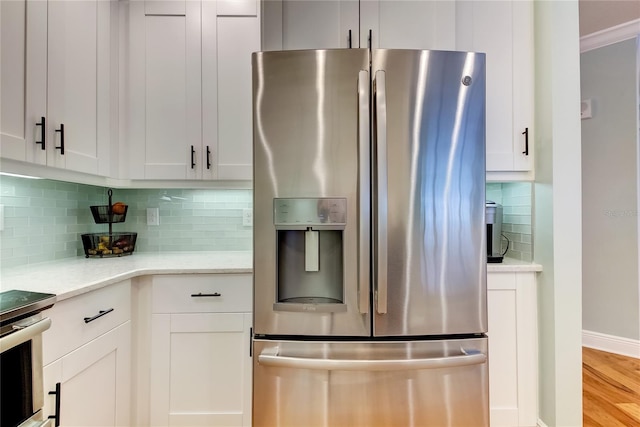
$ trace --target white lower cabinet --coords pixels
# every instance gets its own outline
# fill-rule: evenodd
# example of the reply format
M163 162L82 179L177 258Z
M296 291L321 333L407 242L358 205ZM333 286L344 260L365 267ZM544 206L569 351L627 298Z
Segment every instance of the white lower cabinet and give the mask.
M251 381L250 330L252 323L252 283L250 275L202 275L157 276L153 277L150 328L150 351L149 424L153 426L251 426Z
M59 425L68 427L111 426L129 426L131 418L131 332L130 309L130 281L124 282L57 303L44 314L52 319L52 328L43 334L43 358L44 362L43 377L45 397L44 416L59 416ZM56 384L59 384L59 394L48 394L56 390ZM56 411L56 400L59 400L59 411Z
M44 367L45 415L56 415L56 399L60 399L60 408L57 414L60 418L60 426L88 427L93 426L130 426L130 357L131 323L128 321L87 344ZM56 391L56 383L60 383L60 396L46 393Z
M225 426L251 426L252 359L250 354L252 317L252 278L250 274L149 275L135 280L133 289L129 280L59 302L43 313L52 319L52 328L43 334L45 416L56 415L56 398L60 399L60 426ZM535 272L489 272L487 280L491 427L535 426L537 421L537 301ZM60 396L51 393L59 382Z
M537 425L537 302L536 281L535 272L492 272L487 275L488 299L489 372L490 392L490 415L492 427L511 427L520 426L532 427Z

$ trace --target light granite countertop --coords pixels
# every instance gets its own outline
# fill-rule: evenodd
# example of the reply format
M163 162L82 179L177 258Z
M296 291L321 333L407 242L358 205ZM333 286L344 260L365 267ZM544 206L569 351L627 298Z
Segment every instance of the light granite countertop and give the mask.
M496 272L538 272L542 271L542 265L534 263L519 260L511 258L504 258L502 263L487 263L487 273Z
M138 276L162 274L252 273L252 252L217 252L188 252L136 253L129 256L106 258L72 258L3 270L0 275L0 287L1 291L17 289L56 294L59 301L111 284Z
M108 258L74 258L2 270L0 274L0 290L4 291L13 289L17 289L56 294L59 301L137 276L167 274L252 273L252 252L217 252L175 252L153 253L136 253L129 256ZM543 270L540 265L506 258L502 264L487 264L487 272L534 272Z

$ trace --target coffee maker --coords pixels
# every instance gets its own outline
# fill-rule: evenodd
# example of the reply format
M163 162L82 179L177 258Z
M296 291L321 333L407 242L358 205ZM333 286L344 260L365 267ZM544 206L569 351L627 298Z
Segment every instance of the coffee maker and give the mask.
M503 206L492 201L487 200L485 205L486 213L486 224L487 256L487 263L501 263L503 259L503 254L501 245L502 235Z

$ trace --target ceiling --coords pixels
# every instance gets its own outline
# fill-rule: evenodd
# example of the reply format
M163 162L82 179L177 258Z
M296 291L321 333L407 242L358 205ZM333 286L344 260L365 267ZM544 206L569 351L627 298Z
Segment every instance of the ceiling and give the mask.
M579 0L579 22L580 36L584 36L608 28L627 22L640 19L640 0Z

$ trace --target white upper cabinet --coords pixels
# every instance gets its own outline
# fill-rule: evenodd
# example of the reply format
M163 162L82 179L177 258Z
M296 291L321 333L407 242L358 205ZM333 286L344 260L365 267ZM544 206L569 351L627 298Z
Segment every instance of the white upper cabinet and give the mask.
M21 1L4 1L0 3L1 63L0 101L1 105L0 124L0 155L5 158L23 161L27 160L27 148L34 143L35 123L40 122L40 117L34 120L28 115L33 106L27 102L27 91L34 84L44 84L42 88L41 104L46 102L46 58L41 64L37 73L32 73L31 78L35 81L27 83L29 76L27 72L27 55L33 49L39 48L46 56L46 31L41 33L39 39L27 38L27 0ZM29 14L40 12L45 14L46 21L46 5L30 3ZM40 112L44 116L46 105L40 105ZM29 61L31 69L33 64ZM38 137L42 136L39 131Z
M133 1L128 4L130 9L129 26L129 90L130 102L129 131L125 146L129 148L127 157L130 163L129 178L136 179L201 179L203 172L203 160L201 129L202 112L201 105L201 8L199 2L187 1Z
M534 74L533 5L532 1L461 1L457 3L456 46L458 50L478 51L486 53L487 74L487 99L486 103L487 127L486 133L487 151L487 171L496 172L531 171L533 167L533 140Z
M112 88L111 67L111 12L112 2L92 0L72 1L28 1L2 2L2 114L1 131L2 157L96 175L107 175L109 171L109 160L111 117L110 113Z
M123 146L130 179L190 180L213 179L250 180L252 176L251 52L259 50L260 29L257 3L253 1L177 1L133 1L129 3L129 53L128 57L129 101L128 129Z
M204 119L203 139L214 148L212 163L216 169L215 178L222 180L251 180L253 172L252 168L253 148L252 81L251 54L260 50L260 22L258 3L254 0L220 0L216 2L217 10L214 18L212 8L202 9L205 13L203 24L207 23L207 32L215 32L215 37L203 37L203 72L208 86L203 89L204 105L203 115ZM217 129L212 128L215 122ZM217 105L213 105L217 99Z
M48 92L47 105L48 117L47 136L53 146L48 152L48 165L96 175L108 175L108 166L100 161L108 158L110 135L110 1L48 1Z
M326 48L368 48L372 37L372 48L454 49L455 45L455 2L451 1L377 0L358 1L354 0L328 1L318 0L269 0L263 2L264 19L263 50L321 49Z
M359 47L359 0L339 0L335 1L317 0L267 0L262 3L264 16L263 39L262 50L269 50L325 49Z
M362 0L360 4L360 47L399 49L426 49L453 50L455 46L455 32L456 24L455 17L456 3L452 1L381 0L377 1ZM371 35L372 41L368 43Z

